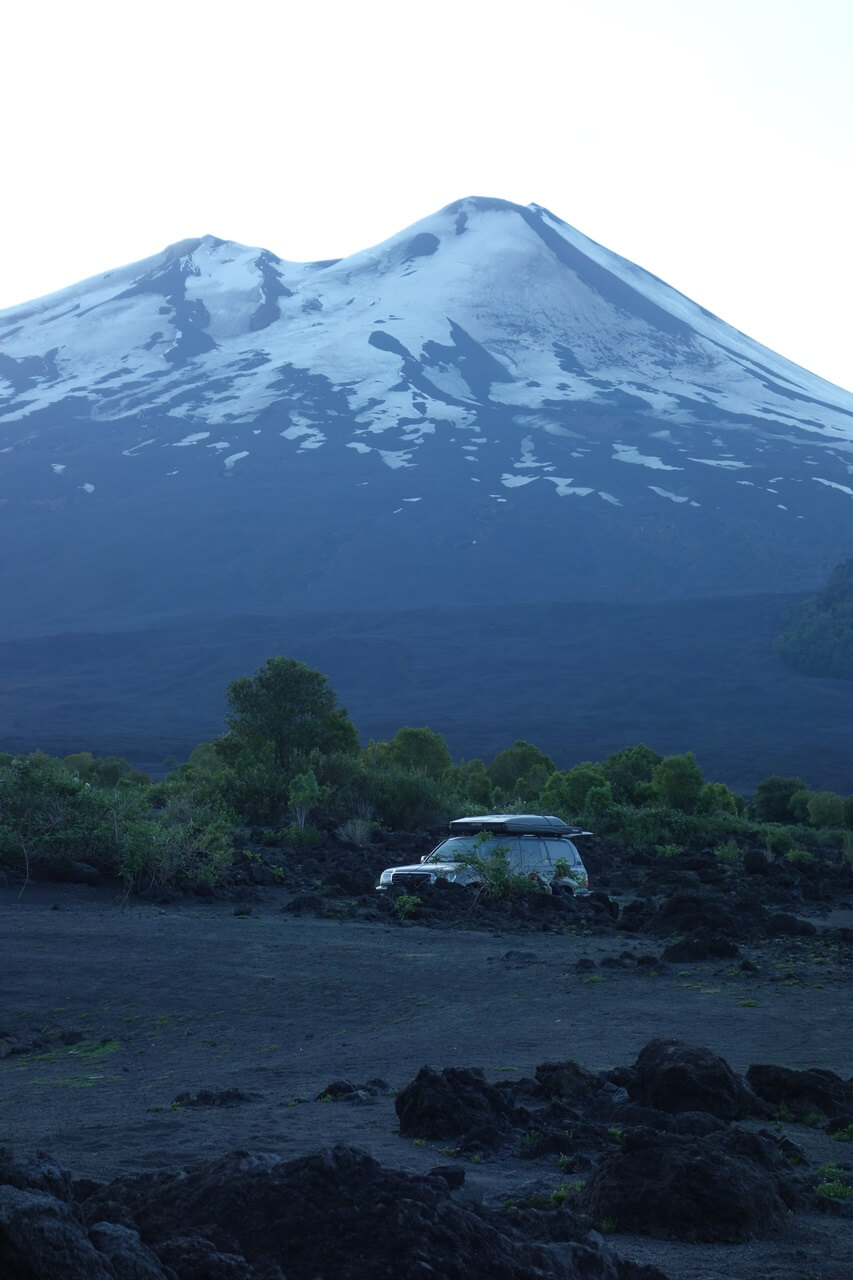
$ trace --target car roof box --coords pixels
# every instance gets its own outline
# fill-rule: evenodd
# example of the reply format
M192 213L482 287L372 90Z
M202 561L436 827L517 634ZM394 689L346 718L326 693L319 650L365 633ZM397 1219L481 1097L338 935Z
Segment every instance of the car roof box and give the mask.
M581 828L571 827L554 815L520 814L492 814L486 815L460 818L450 822L449 829L451 835L477 834L483 832L514 834L546 834L554 836L567 836L581 833Z

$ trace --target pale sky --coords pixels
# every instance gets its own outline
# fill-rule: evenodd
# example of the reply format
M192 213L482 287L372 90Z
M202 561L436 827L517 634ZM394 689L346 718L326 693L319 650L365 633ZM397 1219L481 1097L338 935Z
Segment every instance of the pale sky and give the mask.
M582 232L651 271L739 329L813 371L853 391L853 76L853 7L848 0L490 0L241 0L74 0L27 0L5 12L0 53L0 107L3 118L0 307L16 304L205 233L266 248L292 261L343 256L380 241L457 198L482 194L546 207Z

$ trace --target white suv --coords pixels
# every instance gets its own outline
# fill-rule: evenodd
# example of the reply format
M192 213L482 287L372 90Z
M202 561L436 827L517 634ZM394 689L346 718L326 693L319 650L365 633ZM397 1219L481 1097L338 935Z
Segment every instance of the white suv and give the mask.
M524 814L497 814L456 819L450 823L449 836L417 864L390 867L382 872L376 886L379 891L394 887L413 891L440 878L463 885L478 884L478 872L463 859L472 854L482 857L498 849L505 851L512 870L539 880L545 888L554 887L571 894L587 894L589 889L586 869L572 838L593 834L576 827L570 827L555 816Z

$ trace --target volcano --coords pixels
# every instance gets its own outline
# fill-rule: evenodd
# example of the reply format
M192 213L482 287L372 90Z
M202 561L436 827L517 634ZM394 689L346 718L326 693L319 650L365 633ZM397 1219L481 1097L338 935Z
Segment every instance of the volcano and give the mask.
M130 697L137 734L144 702L169 741L168 699L150 690L194 650L199 664L230 680L218 635L268 636L274 619L286 652L289 636L301 636L307 661L319 649L346 699L360 650L390 653L417 615L453 614L429 641L441 673L422 683L414 711L435 729L462 692L453 653L524 617L530 641L507 640L506 669L546 623L550 653L554 609L605 617L610 635L622 609L705 608L718 619L815 588L837 562L853 554L853 396L769 351L645 271L599 245L539 206L468 197L375 246L343 259L301 264L210 236L180 242L157 255L0 314L0 514L6 551L0 571L7 684L0 700L0 739L106 732L103 673L71 678L68 654L88 649L80 637L109 637L113 654L136 638L135 670L151 672L146 694ZM222 708L205 685L180 733L208 730ZM37 639L43 659L21 689L20 674ZM385 728L379 688L373 719Z

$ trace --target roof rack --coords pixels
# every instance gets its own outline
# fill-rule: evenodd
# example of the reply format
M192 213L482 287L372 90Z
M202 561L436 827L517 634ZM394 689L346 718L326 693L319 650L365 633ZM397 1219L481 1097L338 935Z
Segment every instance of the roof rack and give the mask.
M554 815L522 814L491 814L455 819L449 823L450 835L475 834L482 832L525 834L546 834L553 837L566 837L574 835L593 834L578 827L572 827Z

